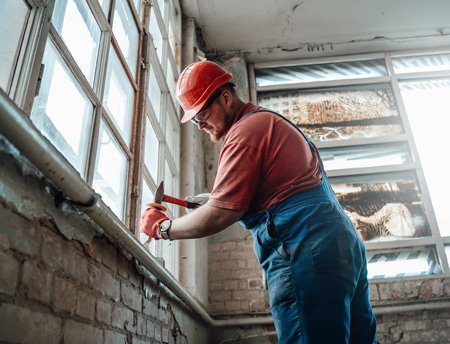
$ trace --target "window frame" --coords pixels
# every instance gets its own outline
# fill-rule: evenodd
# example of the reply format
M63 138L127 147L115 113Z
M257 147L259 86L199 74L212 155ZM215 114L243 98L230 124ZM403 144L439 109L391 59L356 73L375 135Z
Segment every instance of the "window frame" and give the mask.
M141 205L150 201L141 199L144 179L149 180L148 186L153 194L159 183L164 177L166 162L173 176L173 196L178 196L180 191L180 146L180 107L174 103L174 83L168 86L167 63L171 63L172 77L176 80L180 72L180 65L175 63L176 58L170 49L168 38L168 26L170 21L181 30L180 4L178 0L165 0L164 13L159 13L158 1L139 3L139 8L135 8L136 0L127 0L123 1L129 7L139 33L136 77L134 77L125 59L113 32L114 8L115 2L111 1L108 13L104 12L99 0L85 0L101 31L94 76L92 84L87 80L51 21L56 0L26 0L31 8L29 19L23 38L22 45L10 89L9 96L30 116L37 86L39 91L39 80L43 72L41 65L47 40L51 40L69 71L93 106L93 120L89 135L89 147L84 170L79 172L88 185L92 186L98 150L99 133L102 122L110 130L127 161L124 204L122 223L130 230L139 241L139 221L141 214ZM110 48L116 52L123 68L134 90L131 136L129 143L124 139L103 106L103 101ZM160 144L158 158L158 174L155 180L146 174L143 159L145 120L147 116L153 124ZM178 278L178 242L169 243L158 241L156 253L169 263L166 268ZM161 89L160 110L160 119L155 117L148 94L149 64L154 68L156 77ZM160 61L153 45L146 15L150 11L155 11L163 39L162 59ZM170 149L166 137L167 120L173 129L172 138L175 149ZM177 217L179 213L178 207L174 206L172 211L168 211L167 215L171 218ZM176 42L180 46L181 31L175 30Z
M424 213L427 219L431 233L429 237L410 238L402 240L370 242L364 242L368 253L375 253L386 250L427 247L431 246L435 249L437 256L437 262L443 270L441 274L387 278L382 279L382 281L401 278L434 278L444 276L450 276L449 262L445 252L445 245L450 245L450 236L441 236L432 207L430 195L428 191L425 176L422 169L418 152L400 91L399 82L407 80L419 80L434 78L450 77L450 70L444 71L427 71L396 74L393 65L392 58L397 57L450 53L449 48L442 49L434 49L376 53L370 54L298 60L265 62L249 64L250 86L251 99L256 105L258 101L258 93L275 91L304 90L322 89L343 86L349 86L383 84L388 84L391 88L405 133L386 137L374 137L367 139L358 139L322 142L314 141L319 151L328 148L358 147L380 143L407 143L414 162L407 164L345 169L326 171L329 178L357 175L366 175L376 173L403 172L411 171L415 173L420 190ZM312 65L343 62L372 60L375 59L384 59L387 71L387 76L378 76L367 78L361 78L325 81L318 81L303 83L293 83L273 85L257 86L255 73L256 69L303 65Z

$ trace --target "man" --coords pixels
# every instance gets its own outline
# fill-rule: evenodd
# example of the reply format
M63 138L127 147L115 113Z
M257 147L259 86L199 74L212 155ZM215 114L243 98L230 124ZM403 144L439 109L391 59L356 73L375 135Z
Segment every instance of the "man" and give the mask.
M192 64L183 71L177 83L177 98L185 112L181 122L193 121L201 129L207 131L214 142L225 137L220 155L218 171L212 192L206 204L187 215L171 221L157 209L149 208L142 214L141 231L156 239L178 239L199 238L214 234L238 221L253 234L255 252L267 276L271 309L280 344L287 343L340 343L375 344L376 321L369 301L366 260L364 245L353 224L340 206L329 184L316 148L293 124L274 112L239 100L230 81L233 76L214 63L206 61Z

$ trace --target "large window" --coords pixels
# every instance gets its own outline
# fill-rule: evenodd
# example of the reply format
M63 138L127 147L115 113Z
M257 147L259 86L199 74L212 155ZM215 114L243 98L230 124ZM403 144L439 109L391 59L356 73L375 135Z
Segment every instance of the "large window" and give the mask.
M147 203L152 202L157 185L163 180L167 195L179 196L179 109L174 96L180 65L181 11L177 0L157 0L144 2L136 0L50 0L41 2L22 0L5 0L0 3L0 26L7 34L1 48L0 87L11 95L19 89L20 79L17 75L24 75L23 70L39 67L36 90L28 93L31 120L40 131L61 153L95 191L101 195L102 200L143 244L147 238L139 233L139 218ZM146 246L153 254L163 258L168 269L176 276L176 243L159 241ZM177 217L179 210L175 206L167 205L169 217ZM41 25L48 25L48 35L39 35ZM26 56L31 58L27 67ZM33 27L37 34L31 35ZM30 46L35 49L32 55Z
M450 187L441 178L450 167L444 152L448 144L444 130L450 125L450 53L397 55L381 54L353 57L347 61L327 59L304 65L299 62L254 64L256 96L255 101L284 115L297 125L318 147L331 183L340 203L354 223L365 243L368 253L369 278L386 278L438 274L450 275L447 255L450 242L450 224L446 211L448 203L446 197L450 191Z

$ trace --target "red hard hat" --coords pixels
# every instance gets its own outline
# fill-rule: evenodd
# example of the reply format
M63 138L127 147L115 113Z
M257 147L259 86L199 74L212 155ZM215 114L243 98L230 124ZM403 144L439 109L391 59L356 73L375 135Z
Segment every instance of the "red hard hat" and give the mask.
M176 97L185 112L181 122L184 123L192 119L203 107L211 95L221 86L225 84L232 79L232 74L227 72L217 64L210 61L202 61L190 64L181 74L177 82Z

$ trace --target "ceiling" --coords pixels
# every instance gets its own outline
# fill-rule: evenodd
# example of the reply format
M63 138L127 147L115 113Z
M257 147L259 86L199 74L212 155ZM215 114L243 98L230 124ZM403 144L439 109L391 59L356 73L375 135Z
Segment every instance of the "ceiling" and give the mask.
M206 53L215 53L225 55L243 51L250 62L256 62L303 58L312 58L384 51L407 50L421 48L450 47L450 0L265 0L179 0L184 16L195 18L198 31Z

